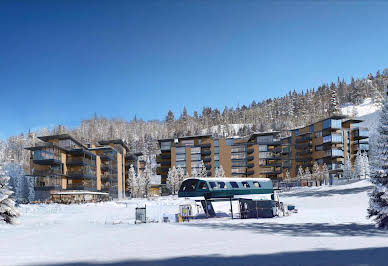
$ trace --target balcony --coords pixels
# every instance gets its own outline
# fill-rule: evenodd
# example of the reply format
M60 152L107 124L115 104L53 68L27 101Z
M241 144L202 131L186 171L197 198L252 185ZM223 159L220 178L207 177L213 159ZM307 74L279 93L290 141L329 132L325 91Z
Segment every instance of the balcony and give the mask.
M295 145L295 149L300 150L301 150L305 149L310 148L312 147L312 143L311 142L307 142L309 143L297 144Z
M352 130L353 138L357 140L364 139L368 138L369 136L369 131L365 128L357 128L357 129Z
M283 147L281 152L283 153L281 154L286 154L291 152L291 148L289 147Z
M323 144L328 143L343 143L343 136L339 134L333 134L325 136L323 138Z
M68 158L66 162L67 165L80 165L78 166L90 165L95 166L96 164L96 162L82 157L77 157L79 158Z
M198 145L202 148L206 148L204 149L208 148L207 149L211 148L211 144L209 143L205 144L202 144Z
M107 161L114 160L114 158L112 154L102 154L101 156L100 154L100 159L103 161Z
M211 157L205 156L207 157L203 158L203 161L206 162L211 162Z
M45 169L41 170L33 169L32 176L46 176L61 175L63 174L61 170L57 169L59 170L51 169Z
M160 162L161 166L170 166L171 164L171 162L169 161L162 161Z
M71 171L66 174L66 176L72 179L96 179L96 174L91 172L81 171Z
M250 148L248 150L247 148L247 153L250 154L252 154L254 151L254 149Z
M211 155L211 151L209 150L201 150L201 154L206 156Z
M247 166L249 168L253 168L254 167L254 163L248 163Z
M254 156L249 156L248 155L247 160L250 161L254 160Z
M248 175L253 175L254 173L254 171L253 170L249 170L245 173Z
M324 151L323 157L344 157L344 152L341 150L335 149L330 150Z
M312 161L312 157L310 156L306 157L300 157L295 159L295 161L300 162Z

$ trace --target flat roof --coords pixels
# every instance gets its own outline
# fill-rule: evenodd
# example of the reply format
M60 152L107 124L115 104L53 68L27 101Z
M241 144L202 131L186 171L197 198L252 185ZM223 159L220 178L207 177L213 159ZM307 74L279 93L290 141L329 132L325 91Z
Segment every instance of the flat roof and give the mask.
M57 135L39 136L38 139L39 139L46 142L50 140L57 139L62 140L66 139L70 139L77 144L86 149L89 149L86 146L77 140L69 134L57 134Z
M270 135L279 134L282 132L278 131L268 131L266 132L256 132L250 135L249 139L247 140L252 140L254 138L258 136L266 136Z
M358 123L364 122L364 120L357 119L353 118L349 118L351 119L347 119L343 121L343 123L347 122Z
M129 151L129 147L126 144L122 139L115 139L111 140L104 140L97 142L102 145L114 144L118 144L122 146L127 150L125 151Z

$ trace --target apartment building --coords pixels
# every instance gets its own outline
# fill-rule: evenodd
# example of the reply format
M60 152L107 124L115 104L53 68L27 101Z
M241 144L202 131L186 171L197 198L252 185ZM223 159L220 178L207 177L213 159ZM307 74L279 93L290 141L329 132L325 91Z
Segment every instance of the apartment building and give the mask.
M200 172L201 161L203 161L207 170L207 176L214 176L216 169L222 166L226 176L245 177L267 177L275 179L280 178L281 172L281 145L279 136L279 132L269 132L256 134L243 138L238 137L234 138L214 138L210 135L190 136L172 139L163 139L159 140L160 149L161 153L157 157L158 168L156 173L161 175L163 184L165 184L168 174L168 170L173 167L181 167L188 176L192 175L194 169Z
M285 173L288 169L291 177L296 177L298 172L299 167L311 169L315 161L320 165L325 163L328 167L331 176L340 176L342 171L342 166L348 155L350 160L353 162L358 151L369 151L368 138L368 128L358 127L362 120L354 119L350 119L345 116L337 115L300 128L291 130L291 136L282 139L282 167L283 177L285 177Z
M36 144L35 146L26 148L31 151L30 164L30 176L34 178L35 182L35 193L38 200L47 199L52 191L83 191L106 192L113 198L117 198L124 195L125 187L125 178L126 160L129 156L129 149L125 143L121 140L112 140L100 141L97 145L93 144L83 144L68 134L55 135L38 137L42 142Z

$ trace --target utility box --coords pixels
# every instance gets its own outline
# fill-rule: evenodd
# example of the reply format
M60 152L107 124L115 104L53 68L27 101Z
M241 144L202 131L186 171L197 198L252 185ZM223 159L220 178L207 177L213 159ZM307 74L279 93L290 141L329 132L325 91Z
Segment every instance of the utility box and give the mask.
M137 207L135 210L135 224L142 223L146 223L146 207Z
M276 214L276 206L275 201L271 200L259 200L245 199L239 199L240 207L241 219L254 218L271 218L275 216Z

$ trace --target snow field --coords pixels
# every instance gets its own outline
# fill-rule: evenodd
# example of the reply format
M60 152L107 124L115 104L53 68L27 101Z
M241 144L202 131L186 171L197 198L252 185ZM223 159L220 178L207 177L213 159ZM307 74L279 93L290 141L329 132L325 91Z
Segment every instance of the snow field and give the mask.
M0 260L2 265L65 263L97 262L101 263L130 262L140 265L165 260L170 261L172 265L180 265L173 260L185 257L194 259L204 255L204 264L214 258L221 261L235 261L234 258L253 258L245 264L254 265L256 256L279 256L280 253L301 254L305 252L324 252L340 250L351 251L358 249L388 247L388 232L375 229L373 222L366 218L366 209L368 205L368 192L372 186L366 179L352 184L330 187L301 188L280 194L280 199L286 203L295 205L299 212L289 216L270 219L262 219L232 220L228 217L194 220L187 223L164 223L134 224L135 207L147 205L148 218L160 222L164 214L178 213L180 204L193 202L175 197L164 197L151 200L132 200L80 205L25 205L20 208L22 216L18 225L0 225L0 237L8 241L0 241ZM230 207L229 202L214 204L216 212L227 214ZM325 255L320 256L318 261L307 263L324 265L331 262L329 257ZM278 264L285 265L287 257Z

